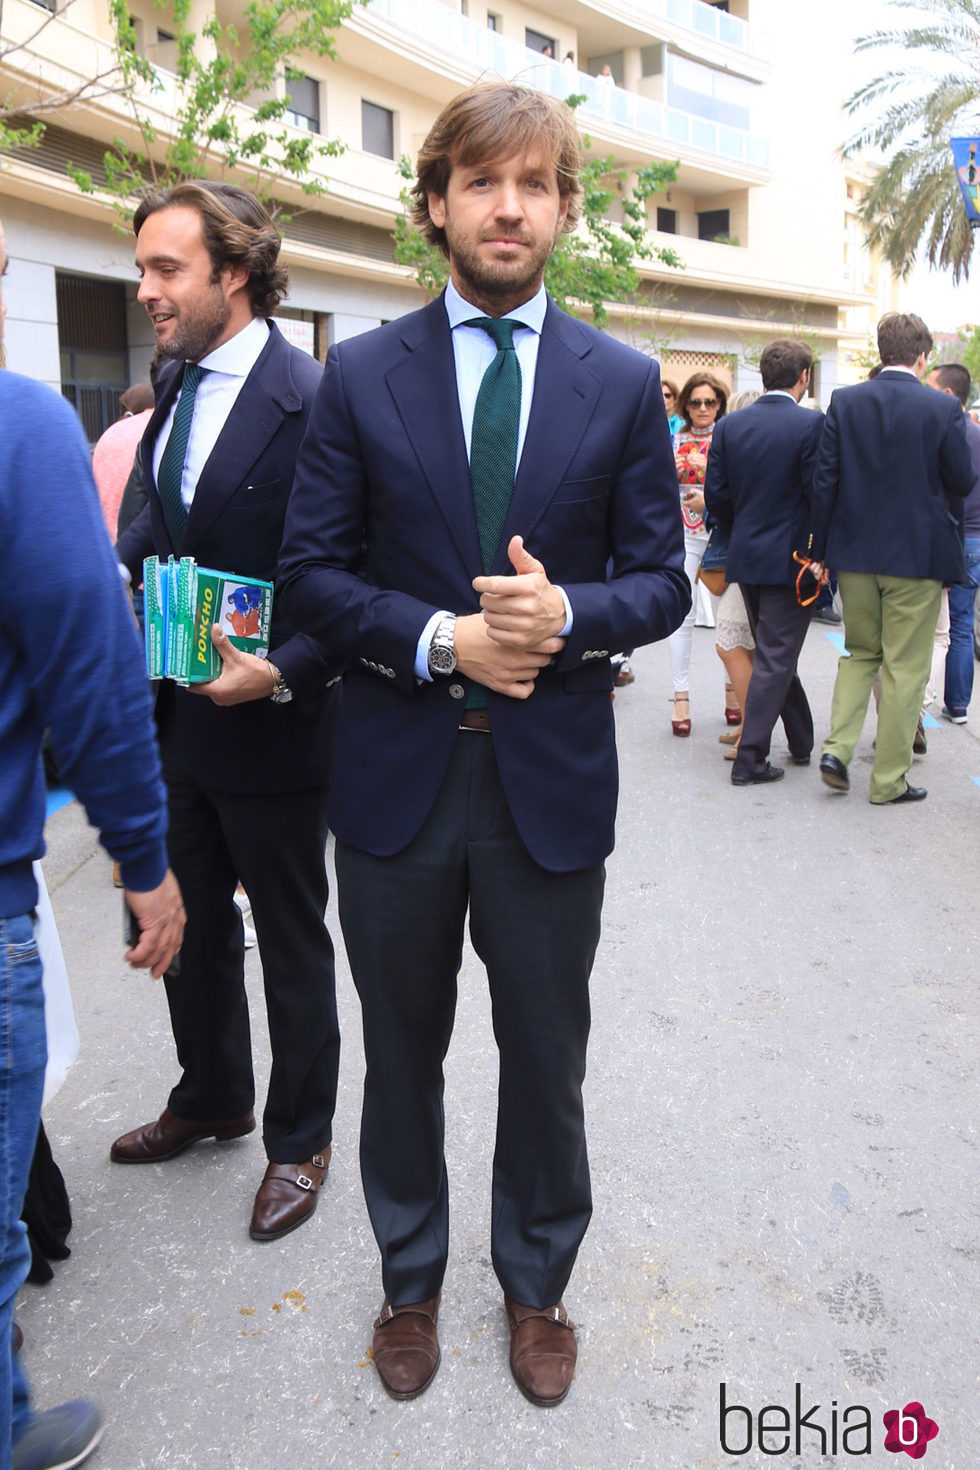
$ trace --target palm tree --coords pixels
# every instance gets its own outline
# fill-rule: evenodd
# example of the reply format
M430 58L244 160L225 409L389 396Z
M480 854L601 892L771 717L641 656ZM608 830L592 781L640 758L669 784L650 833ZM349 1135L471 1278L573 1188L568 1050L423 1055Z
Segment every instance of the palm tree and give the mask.
M879 75L858 89L844 104L848 115L859 119L860 127L844 144L844 154L868 147L883 153L885 162L862 198L859 214L869 230L869 244L879 248L894 272L907 278L921 247L931 267L952 270L954 283L967 279L974 240L963 206L949 148L951 135L975 135L980 125L980 0L891 0L892 6L918 12L914 23L868 34L854 43L857 53L884 48L905 53Z

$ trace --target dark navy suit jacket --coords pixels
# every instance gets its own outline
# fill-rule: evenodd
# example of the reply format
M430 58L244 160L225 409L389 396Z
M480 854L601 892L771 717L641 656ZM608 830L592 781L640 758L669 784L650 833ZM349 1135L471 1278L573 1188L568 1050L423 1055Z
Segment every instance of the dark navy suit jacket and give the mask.
M975 483L960 403L955 397L926 388L909 373L887 368L874 380L836 390L831 399L815 469L812 502L812 556L838 570L962 583L965 575L961 530L963 500Z
M799 565L793 561L793 551L805 551L810 517L810 484L824 416L801 408L788 397L779 394L763 396L753 404L721 419L713 432L705 483L705 502L711 518L732 531L725 564L727 581L752 585L782 585L795 583Z
M149 503L117 543L117 555L138 584L142 576L142 559L149 554L193 556L201 566L274 581L286 507L299 448L323 370L313 358L288 344L273 324L267 343L244 384L198 481L179 549L171 544L153 474L153 448L184 377L182 363L167 364L158 381L156 407L139 448ZM277 592L273 599L271 655L296 698L288 705L274 705L266 699L220 709L208 698L163 682L158 700L157 718L178 740L206 784L225 791L268 792L313 788L325 784L332 700L326 689L335 672L314 640L290 627Z
M469 681L460 676L419 683L414 672L417 643L430 614L442 607L461 614L480 611L472 581L482 571L448 319L441 299L420 311L331 349L299 461L280 565L282 595L292 623L350 660L339 714L331 788L330 824L340 840L377 855L392 855L410 843L429 812L450 760ZM494 573L507 573L506 543L516 533L569 597L575 622L566 647L524 702L489 692L492 740L513 819L533 859L552 871L572 871L599 863L612 848L617 782L609 654L667 637L690 606L673 463L657 364L559 311L549 302L539 348L529 425Z

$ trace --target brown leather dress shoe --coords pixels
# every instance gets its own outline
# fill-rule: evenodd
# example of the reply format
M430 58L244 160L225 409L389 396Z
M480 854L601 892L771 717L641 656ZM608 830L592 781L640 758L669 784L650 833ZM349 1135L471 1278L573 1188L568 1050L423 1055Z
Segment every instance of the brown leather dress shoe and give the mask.
M316 1209L317 1192L326 1177L332 1149L328 1146L303 1164L280 1164L270 1161L256 1195L249 1230L252 1239L262 1241L278 1239L300 1226Z
M222 1141L244 1136L255 1130L256 1123L253 1111L234 1119L215 1121L194 1120L177 1117L167 1108L156 1120L121 1136L111 1145L110 1156L113 1161L123 1163L141 1163L162 1161L175 1157L196 1142L208 1138Z
M384 1388L392 1398L399 1400L413 1399L425 1392L436 1373L442 1359L436 1330L441 1291L433 1299L392 1309L386 1297L379 1318L375 1321L372 1348L373 1360Z
M510 1367L517 1385L528 1400L539 1407L551 1407L561 1403L567 1394L574 1374L577 1352L574 1324L570 1322L562 1302L553 1307L537 1310L519 1304L505 1296L504 1301L511 1332Z

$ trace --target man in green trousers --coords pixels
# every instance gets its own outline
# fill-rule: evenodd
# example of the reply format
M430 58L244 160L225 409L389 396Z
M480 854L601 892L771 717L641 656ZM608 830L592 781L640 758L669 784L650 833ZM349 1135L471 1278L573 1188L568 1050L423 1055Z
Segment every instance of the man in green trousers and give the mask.
M878 322L878 345L883 369L874 380L837 390L831 399L814 473L809 551L817 577L826 579L825 563L837 568L844 615L846 655L840 660L833 698L830 733L824 743L820 767L823 782L838 792L849 790L848 765L862 730L874 677L881 669L882 687L869 798L874 805L923 800L927 791L908 782L914 735L928 673L943 584L963 581L962 502L976 483L958 401L926 390L921 382L934 341L923 320L912 314L888 313Z

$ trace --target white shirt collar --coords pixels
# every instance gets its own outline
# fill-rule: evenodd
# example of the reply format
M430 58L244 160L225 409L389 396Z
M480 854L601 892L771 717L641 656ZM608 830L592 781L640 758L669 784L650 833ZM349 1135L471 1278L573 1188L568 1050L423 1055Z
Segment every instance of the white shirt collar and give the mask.
M253 317L242 330L201 359L199 366L213 372L220 372L230 376L246 378L269 341L269 325L264 319Z
M547 309L547 295L543 283L532 298L511 312L506 314L506 319L512 319L530 328L540 336ZM486 315L465 300L456 289L451 281L447 284L444 301L451 329L456 328L475 316Z
M769 390L763 395L768 397L779 396L783 396L787 398L798 407L798 401L792 393L787 390L776 390Z
M895 364L891 364L884 367L882 371L897 371L909 374L919 382L918 376L913 367L907 365Z

